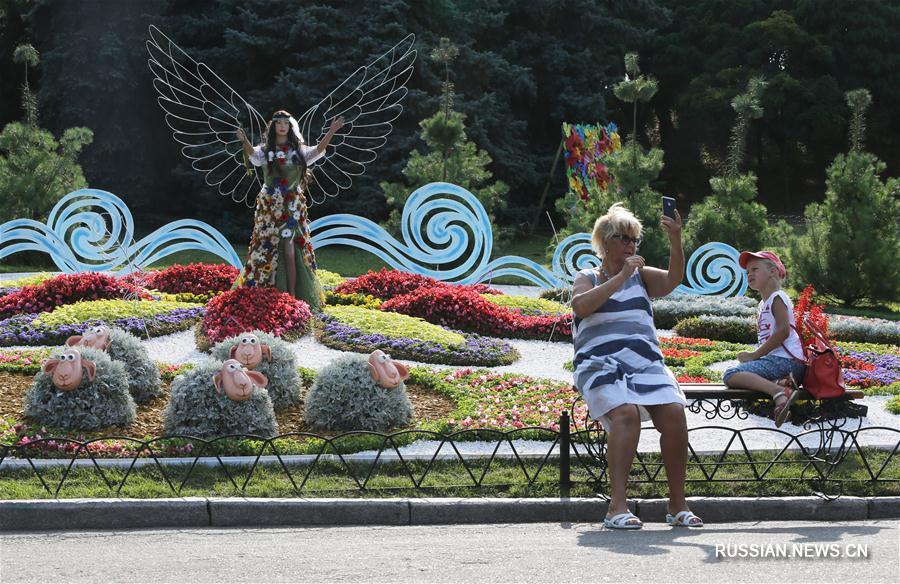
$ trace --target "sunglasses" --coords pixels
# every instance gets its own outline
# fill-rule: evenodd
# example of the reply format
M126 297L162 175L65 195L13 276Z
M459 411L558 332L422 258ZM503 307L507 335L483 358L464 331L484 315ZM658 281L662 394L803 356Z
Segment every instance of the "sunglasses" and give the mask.
M632 243L637 247L641 244L641 238L633 238L625 235L619 234L615 234L610 237L621 240L624 245L628 245Z

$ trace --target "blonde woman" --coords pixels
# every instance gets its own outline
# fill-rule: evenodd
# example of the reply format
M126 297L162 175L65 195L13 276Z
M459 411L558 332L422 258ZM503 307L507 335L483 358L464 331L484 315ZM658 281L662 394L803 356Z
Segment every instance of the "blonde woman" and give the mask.
M640 529L643 523L627 509L626 485L639 440L642 420L651 419L660 436L660 444L669 487L667 522L671 525L701 528L703 521L688 509L684 493L688 442L684 395L671 372L665 366L653 320L650 298L665 296L674 290L683 279L684 255L681 239L682 220L676 210L674 219L663 215L661 223L670 240L670 257L667 271L645 266L645 260L637 254L642 232L641 222L619 202L595 222L592 237L593 248L603 262L601 268L581 270L576 276L573 288L575 385L586 401L592 418L601 421L608 437L607 455L611 497L604 526L615 529Z

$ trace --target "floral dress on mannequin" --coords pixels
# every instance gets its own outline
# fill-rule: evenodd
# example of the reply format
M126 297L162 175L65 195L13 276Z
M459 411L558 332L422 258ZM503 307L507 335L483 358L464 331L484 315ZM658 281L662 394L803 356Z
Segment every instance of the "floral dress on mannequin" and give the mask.
M296 271L295 296L308 303L311 309L318 310L324 302L324 292L315 274L316 262L310 236L305 191L307 177L305 176L307 167L324 155L315 148L301 145L299 153L286 143L268 154L273 159L270 164L262 147L256 146L249 160L254 166L261 167L264 179L264 188L258 193L254 219L254 226L249 247L248 259L236 282L236 286L251 286L276 287L282 291L288 291L285 253L279 253L284 244L283 240L288 239L293 242Z

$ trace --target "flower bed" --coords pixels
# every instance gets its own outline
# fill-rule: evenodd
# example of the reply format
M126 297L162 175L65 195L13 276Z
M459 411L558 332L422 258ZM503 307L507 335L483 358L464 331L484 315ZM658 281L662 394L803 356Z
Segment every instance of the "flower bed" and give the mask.
M41 368L43 362L50 357L51 349L38 349L0 350L0 372L16 373L28 375L35 375Z
M449 427L459 429L487 428L507 431L524 427L535 426L558 430L558 420L562 411L570 409L578 395L570 383L539 379L512 373L503 374L466 368L442 375L440 381L444 389L458 404L458 410L446 421ZM573 424L579 428L585 425L588 407L581 400L574 409Z
M176 264L160 270L154 270L132 275L124 276L122 280L171 294L180 294L185 293L197 296L211 296L218 292L223 292L230 290L239 273L238 269L228 264L191 263L187 265Z
M129 316L116 319L96 319L80 322L55 326L38 326L34 324L36 320L46 314L31 314L21 315L0 321L0 346L31 345L61 345L71 335L81 335L91 327L100 324L117 327L142 338L146 336L157 337L188 330L198 322L203 315L204 307L195 305L190 308L180 308L144 317Z
M306 303L274 288L262 287L240 287L217 296L207 304L205 315L196 330L198 348L205 350L223 340L241 333L256 330L260 330L288 340L296 339L308 332L312 315Z
M382 304L381 309L418 317L435 324L474 333L497 337L539 340L571 341L572 314L558 315L526 316L488 301L474 290L445 286L421 289L389 300Z
M534 298L525 296L498 294L481 294L482 298L499 306L527 315L564 315L572 312L570 307L564 304L540 298Z
M400 314L377 311L354 306L341 306L337 307L326 307L324 313L337 319L340 323L361 331L364 335L379 334L392 339L409 338L426 342L439 344L449 348L462 346L465 342L465 337L460 334L429 323L421 319Z
M510 364L519 358L518 352L509 345L499 340L472 334L457 333L465 339L462 344L455 346L412 338L394 338L378 333L368 333L343 323L326 313L321 316L316 332L317 339L323 344L337 350L367 353L380 348L395 359L407 359L421 362L452 365L469 365L496 366Z
M83 301L130 298L135 299L151 299L150 294L144 289L106 274L96 273L71 274L60 275L34 286L25 286L18 292L0 297L0 319L7 318L18 315L46 312L61 306Z
M479 294L499 294L503 293L484 284L464 285L449 284L426 276L383 268L378 272L370 271L359 277L343 282L334 289L335 293L342 294L356 294L371 295L384 301L399 296L423 289L448 287L452 289L473 291Z
M892 345L877 345L869 344L863 345L851 343L838 343L836 349L840 358L846 385L868 390L889 387L900 382L900 347Z

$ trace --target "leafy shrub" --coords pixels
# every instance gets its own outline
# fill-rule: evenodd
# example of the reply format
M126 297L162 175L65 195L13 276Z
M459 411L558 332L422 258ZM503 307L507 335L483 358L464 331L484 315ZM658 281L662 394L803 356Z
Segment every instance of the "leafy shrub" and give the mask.
M120 329L112 328L109 333L111 342L106 351L112 360L123 363L127 372L129 391L137 404L141 404L162 395L162 391L160 373L154 362L150 358L147 350L138 338Z
M197 336L198 348L205 351L210 346L241 333L259 330L289 340L298 338L308 331L312 315L306 303L274 288L264 287L240 287L217 296L207 304L206 313L200 323Z
M110 323L118 319L133 318L139 319L157 316L177 310L198 308L195 304L163 301L98 300L97 301L81 302L61 306L49 312L42 314L33 321L34 326L49 328L54 328L66 324L75 324L98 320Z
M900 344L900 323L877 319L867 319L863 320L858 318L837 316L831 316L829 323L829 332L832 339L839 341L862 342L860 343Z
M136 414L136 407L128 389L128 377L123 364L112 360L104 352L88 348L79 348L82 358L93 361L96 367L95 377L92 383L85 374L79 387L71 391L59 391L52 383L51 376L42 371L37 374L34 382L25 394L24 414L40 423L70 430L91 430L111 425L126 426L133 422ZM58 348L51 356L56 357L62 352Z
M263 331L251 331L259 340L261 344L268 345L271 352L272 361L268 362L265 358L253 370L262 373L269 380L266 389L272 402L274 409L279 410L295 405L299 402L301 380L297 370L296 359L295 355L287 343ZM216 359L224 361L230 358L230 349L239 343L239 337L232 337L221 342L212 349L212 356Z
M516 310L523 314L548 314L561 315L571 313L571 308L564 304L540 298L534 298L525 296L513 295L498 295L482 294L481 297L490 302L509 309Z
M378 386L369 374L367 357L358 355L342 355L320 370L313 385L305 399L305 421L313 427L330 430L358 430L383 431L390 428L409 424L413 416L413 410L406 393L405 385L401 382L400 387L388 389Z
M501 340L472 334L463 334L464 344L449 346L445 344L400 337L388 337L379 333L367 333L340 322L335 318L325 313L321 317L321 326L316 332L317 339L323 344L336 350L369 353L376 349L380 349L398 359L408 359L422 362L451 365L468 365L495 366L511 364L519 358L519 353L512 347ZM455 331L448 332L462 334Z
M572 287L561 287L557 288L543 289L539 294L539 298L556 302L570 306L572 295Z
M737 343L748 343L755 344L757 340L756 319L752 317L720 316L703 315L687 318L676 323L674 329L679 336L694 337L726 341Z
M150 299L149 293L141 288L121 281L110 275L92 272L77 274L62 274L35 286L25 286L17 293L0 297L0 319L20 314L29 314L50 311L57 307L85 300L120 299L128 297L146 299Z
M321 269L316 269L316 275L324 288L329 289L337 286L347 279L337 273Z
M491 336L530 339L571 341L572 314L553 316L549 315L535 316L522 315L486 300L474 290L448 286L422 289L387 301L381 306L382 310L397 312L425 319L429 322L452 328Z
M238 269L228 264L216 264L193 263L186 265L175 264L160 270L144 272L137 283L167 293L174 294L187 293L199 296L217 292L224 292L230 290L239 273ZM125 276L126 281L130 276Z
M166 435L187 435L199 437L210 437L234 434L246 434L270 437L278 434L278 427L270 397L265 389L257 388L247 400L234 401L216 391L212 377L221 370L222 362L212 360L200 364L175 378L170 387L169 399L163 413L164 431Z
M697 316L706 314L720 316L755 316L757 302L750 297L735 297L729 298L718 296L704 296L688 294L675 294L652 300L654 322L657 327L663 329L671 329L680 321L693 316Z
M895 395L886 402L885 407L887 411L893 414L900 414L900 395Z
M342 323L359 330L365 334L380 334L390 338L408 338L450 346L461 346L465 341L463 335L449 331L438 326L429 323L423 319L395 313L389 313L352 306L342 306L338 307L326 307L324 312Z

